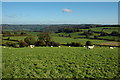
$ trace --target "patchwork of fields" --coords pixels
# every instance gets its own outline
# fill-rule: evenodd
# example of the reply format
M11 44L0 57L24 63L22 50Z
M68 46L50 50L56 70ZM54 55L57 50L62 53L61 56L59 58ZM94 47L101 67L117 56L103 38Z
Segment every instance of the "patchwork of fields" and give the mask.
M38 35L40 32L24 31L19 32L13 31L4 33L2 39L1 44L4 44L2 48L2 77L5 78L117 78L119 73L118 68L119 63L118 62L118 55L119 55L117 47L113 49L113 47L111 49L108 47L100 47L98 46L120 46L119 36L120 34L118 31L119 27L92 27L94 28L86 29L79 29L82 31L76 32L67 33L65 32L53 32L49 33L50 35L51 41L53 41L59 43L61 47L36 47L36 44L38 40ZM8 42L13 44L15 43L20 45L21 40L25 41L26 36L30 36L34 37L35 41L35 46L34 48L30 48L29 46L19 47L16 48L11 46L8 46ZM92 49L88 49L85 47L68 47L67 43L75 42L77 43L81 43L81 45L85 46L87 41L91 41L91 43L96 46ZM85 32L89 33L91 30L92 34L88 36L84 34ZM112 35L112 32L117 33L117 35ZM21 35L22 32L23 32L27 35ZM13 34L11 35L13 36L5 36L9 34L9 35ZM102 37L101 34L104 33ZM96 38L94 37L97 36Z
M95 47L95 48L90 50L82 47L62 47L60 48L56 47L50 48L52 47L37 47L30 49L32 48L13 48L7 47L9 48L3 48L2 59L2 74L3 78L112 78L117 77L118 71L118 48L112 49L111 49L107 47Z

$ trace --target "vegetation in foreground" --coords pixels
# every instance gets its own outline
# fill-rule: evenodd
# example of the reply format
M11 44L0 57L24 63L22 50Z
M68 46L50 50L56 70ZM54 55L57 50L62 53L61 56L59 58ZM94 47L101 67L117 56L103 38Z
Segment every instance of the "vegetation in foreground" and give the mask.
M3 78L113 78L117 77L118 71L118 48L112 49L107 48L109 47L96 47L93 49L89 50L85 48L81 47L62 47L60 48L56 47L50 48L52 47L37 47L32 49L30 48L3 48L3 53L2 70L3 70L2 74Z

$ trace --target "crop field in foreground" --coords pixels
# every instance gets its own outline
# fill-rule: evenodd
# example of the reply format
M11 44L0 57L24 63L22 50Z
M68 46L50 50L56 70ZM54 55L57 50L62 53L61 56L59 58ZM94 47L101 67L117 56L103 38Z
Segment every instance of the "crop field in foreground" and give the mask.
M62 47L60 48L56 47L50 48L52 47L36 47L32 49L30 48L3 48L2 59L2 77L5 78L74 78L112 78L117 76L118 72L118 48L112 49L111 49L107 47L95 47L95 48L90 50L82 47Z

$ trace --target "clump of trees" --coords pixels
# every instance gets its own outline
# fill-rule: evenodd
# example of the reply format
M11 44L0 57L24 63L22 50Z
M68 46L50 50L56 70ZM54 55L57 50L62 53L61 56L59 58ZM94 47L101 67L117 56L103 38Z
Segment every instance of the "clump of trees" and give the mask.
M20 40L19 43L20 47L27 47L29 44L24 41L25 40Z
M27 35L27 33L23 32L21 32L20 35Z
M67 43L67 46L78 47L82 47L83 45L81 43L75 42L70 42L72 43Z
M48 43L47 42L47 46L57 46L55 47L61 46L59 45L61 44L56 42L52 41Z
M38 35L38 40L49 41L51 41L51 38L50 33L44 32L40 32Z
M15 31L2 31L2 35L3 37L16 36L26 36L29 35L25 32L19 32L19 33Z
M84 45L88 46L92 46L92 45L91 41L86 41L86 44Z
M66 36L62 35L64 34L59 35L61 34L57 35L60 37L67 37L71 38L72 37L71 34L69 34Z
M112 31L110 35L115 36L119 36L119 33L116 31Z
M104 32L101 32L100 36L108 36L108 33Z
M88 31L84 31L81 35L85 35L86 38L89 38L91 36L89 35L94 35L94 33L90 28Z
M97 37L95 34L94 39L98 39L98 35Z
M85 35L93 35L95 33L91 30L87 30L89 31L86 31L82 34Z
M36 46L59 46L60 44L61 43L57 43L51 40L51 38L50 33L45 32L41 32L38 36L38 42L37 40Z
M14 47L26 47L30 45L41 46L60 46L60 43L55 42L51 40L51 38L50 33L42 32L38 35L38 40L34 40L36 39L32 36L28 36L23 40L18 41L20 42L14 43L10 41L3 44L3 45L7 46L11 47L9 46ZM10 37L7 38L10 39Z
M46 42L43 40L39 40L36 42L36 46L46 46Z
M38 40L36 45L39 46L47 46L49 42L50 43L51 42L51 38L50 33L44 32L40 32L38 35Z
M61 28L63 29L59 29L58 32L59 33L63 32L68 33L79 32L83 31L78 28Z
M30 36L27 37L23 40L29 45L35 45L36 41L34 37Z
M20 47L18 43L14 42L7 42L2 45L12 47L19 48Z

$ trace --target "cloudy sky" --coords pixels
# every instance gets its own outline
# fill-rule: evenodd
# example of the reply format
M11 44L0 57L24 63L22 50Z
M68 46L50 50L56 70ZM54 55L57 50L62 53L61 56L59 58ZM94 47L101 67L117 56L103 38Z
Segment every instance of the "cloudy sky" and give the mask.
M3 23L8 24L117 24L118 22L118 3L116 2L3 2L2 5L2 17Z

